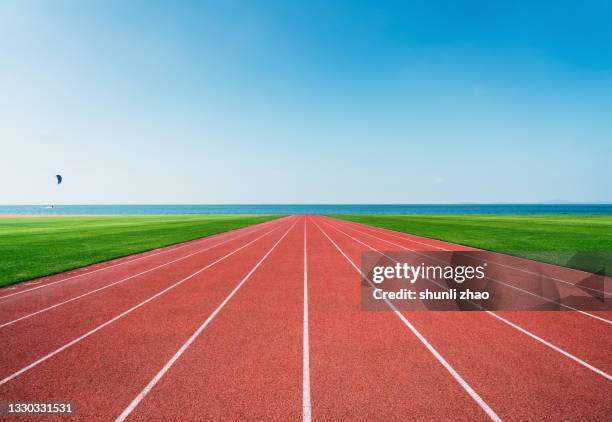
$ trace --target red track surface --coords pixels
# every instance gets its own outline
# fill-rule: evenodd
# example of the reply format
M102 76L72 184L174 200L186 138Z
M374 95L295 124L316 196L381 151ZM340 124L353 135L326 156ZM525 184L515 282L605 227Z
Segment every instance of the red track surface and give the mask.
M612 315L609 311L571 312L367 312L360 309L359 260L362 250L459 249L457 245L318 216L295 216L30 282L0 292L0 400L38 401L74 400L77 418L83 420L220 420L385 420L400 419L609 420L612 413ZM499 255L498 259L519 277L537 263ZM580 276L577 271L546 266L546 274L568 282L568 289Z

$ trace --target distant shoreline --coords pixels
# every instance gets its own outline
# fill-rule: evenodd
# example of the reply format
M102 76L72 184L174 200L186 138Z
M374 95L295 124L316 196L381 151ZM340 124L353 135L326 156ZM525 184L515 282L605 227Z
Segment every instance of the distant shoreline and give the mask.
M0 214L0 218L16 218L39 217L44 218L53 217L92 217L115 216L119 216L123 214Z
M513 215L522 214L529 215L544 214L612 215L612 204L237 204L233 205L229 204L203 205L177 204L175 205L57 205L52 208L48 208L41 205L0 205L0 216L8 217L25 216L31 217L42 216L110 216L133 215L197 215L220 214L252 215L289 214L322 214L326 215L361 214L398 215Z

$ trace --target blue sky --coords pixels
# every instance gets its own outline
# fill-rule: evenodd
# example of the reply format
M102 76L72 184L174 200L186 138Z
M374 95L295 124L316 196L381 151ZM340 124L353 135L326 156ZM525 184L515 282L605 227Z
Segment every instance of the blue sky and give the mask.
M305 2L267 1L154 2L150 1L8 1L0 3L0 130L2 183L0 203L439 203L472 202L612 201L609 167L612 147L612 3L604 1L567 2L491 1L309 1ZM54 183L56 171L63 174L66 182L58 189Z

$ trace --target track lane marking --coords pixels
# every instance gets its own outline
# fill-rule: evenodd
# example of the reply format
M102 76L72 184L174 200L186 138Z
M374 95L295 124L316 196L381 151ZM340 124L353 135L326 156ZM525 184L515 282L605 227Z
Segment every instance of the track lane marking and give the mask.
M516 324L497 314L491 311L486 310L487 313L521 332L530 337L543 344L583 366L611 381L612 381L612 375L609 374L593 366L568 352L549 342L532 333Z
M266 259L276 247L286 236L293 228L297 222L294 222L291 226L281 237L266 253L238 284L216 309L210 315L179 349L166 363L160 370L115 420L116 422L120 422L124 421L155 386L174 364L203 331L229 301Z
M246 236L260 231L266 227L263 227L256 230L247 232L215 244L209 246L205 248L157 266L119 280L109 284L85 293L69 299L47 307L7 322L0 324L0 329L18 322L40 314L77 300L90 295L122 283L131 279L135 278L153 271L183 260L198 254L202 253Z
M579 364L605 378L612 381L612 376L604 371L597 368L583 360L551 343L522 327L491 311L484 308L480 305L470 300L469 302L478 307L491 316L505 323L515 329L532 338L559 353L565 356ZM375 248L370 245L355 238L335 227L332 224L324 223L348 237L372 250L379 252L384 256L396 262L399 262L392 257ZM370 235L371 236L384 242L398 246L406 250L411 250L411 249L377 237ZM448 287L426 278L427 280L440 287L446 290L450 290ZM363 234L369 235L368 233Z
M310 368L309 345L309 326L308 303L308 280L307 235L307 220L305 216L304 225L304 288L303 311L303 389L302 406L303 422L311 422L312 416L310 384Z
M235 229L188 241L185 244L174 247L175 245L166 246L168 249L129 260L120 262L115 264L80 274L79 274L28 289L18 291L4 296L0 296L0 300L18 295L43 288L49 287L60 283L87 275L95 273L126 264L151 257L182 249L207 240L213 239L213 240L223 235L231 233L238 230L251 228L259 225L255 225L244 227L239 229ZM283 220L283 218L260 223L258 224L262 225ZM45 277L51 277L54 275L42 276ZM23 285L32 284L31 283L24 283ZM102 264L105 262L100 262L98 264ZM148 253L146 251L140 253ZM95 263L90 265L97 265Z
M421 342L458 383L489 417L492 421L500 422L501 419L478 394L444 358L410 322L390 301L384 299L385 302L396 315ZM361 276L374 288L373 283L331 238L315 221L314 223L319 229Z
M608 324L612 324L612 321L594 314L584 311L566 304L561 303L536 294L528 291L521 288L497 279L489 276L485 277L485 279L501 284L505 286L544 300L550 303L557 304L562 307L566 308L584 315L591 318L601 321ZM439 262L444 262L439 259L430 256L424 253L406 247L405 249ZM352 230L357 231L359 230L348 227ZM366 233L360 232L368 235L373 236L373 235ZM451 250L447 250L445 251L454 252ZM576 287L575 285L572 286Z
M369 225L345 220L333 219L345 223L352 223L346 225L357 225L366 229L366 228L378 233L383 233L393 237L408 241L414 243L444 251L453 251L453 250L441 247L413 239L413 237L424 238L424 237L411 234ZM545 278L567 284L575 287L575 284L552 276L540 274L524 269L495 261L488 261L492 264L512 269L529 274L541 276ZM507 256L515 259L524 260L528 262L532 260L515 256L492 251L487 251L482 249L474 248L476 250L489 252L496 255ZM553 264L546 263L538 261L533 261L556 267L563 268L582 273L586 275L591 275L591 273L573 268L557 266ZM579 287L582 288L606 295L610 295L610 293L597 289L585 286ZM406 236L395 235L394 233L404 234ZM441 242L450 243L450 242L440 240ZM468 245L460 245L464 247Z
M134 311L174 288L178 286L236 253L262 238L277 230L280 227L276 227L253 240L229 253L170 286L152 296L100 325L51 352L17 371L1 380L0 381L0 386L5 384L56 355L74 345Z

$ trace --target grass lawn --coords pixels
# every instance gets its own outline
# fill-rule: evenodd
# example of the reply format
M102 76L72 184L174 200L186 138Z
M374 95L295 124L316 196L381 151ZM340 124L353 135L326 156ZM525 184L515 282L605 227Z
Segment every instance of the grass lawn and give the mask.
M417 235L538 260L545 262L612 276L612 215L437 215L337 215L333 217Z
M168 216L110 216L88 217L38 217L0 218L0 286L55 273L127 255L194 239L275 219L281 216L263 215L172 215Z

